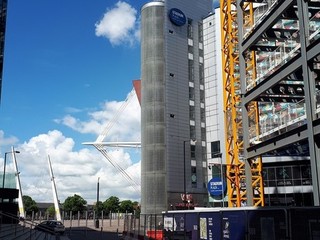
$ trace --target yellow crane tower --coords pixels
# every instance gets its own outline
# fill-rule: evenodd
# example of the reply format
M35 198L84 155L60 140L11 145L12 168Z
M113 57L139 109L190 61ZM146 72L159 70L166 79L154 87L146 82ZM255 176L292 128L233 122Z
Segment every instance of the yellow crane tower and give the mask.
M228 204L229 207L239 207L247 204L247 193L246 182L245 165L243 139L242 117L241 106L241 89L239 67L238 32L237 13L237 0L220 0L221 19L222 49L223 82L224 94L224 114L226 134L226 166ZM262 177L262 161L260 156L259 158L249 160L250 164L251 172L250 176L252 185L253 195L253 206L264 206L263 180ZM259 119L258 104L255 102L247 106L249 120L255 128L253 131L259 132ZM244 21L243 21L245 28L253 25L253 3L242 3ZM251 75L251 79L255 79L255 55L252 51L250 56L246 56L246 75Z

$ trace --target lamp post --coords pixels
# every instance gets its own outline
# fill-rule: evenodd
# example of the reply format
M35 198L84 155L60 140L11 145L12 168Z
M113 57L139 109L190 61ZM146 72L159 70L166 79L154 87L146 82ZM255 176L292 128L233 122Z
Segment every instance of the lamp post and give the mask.
M184 199L183 197L184 204L184 208L186 208L187 197L186 184L186 142L190 142L190 140L185 140L183 142L183 161L184 177ZM191 141L194 143L197 143L195 142L197 141L192 139Z
M5 152L4 162L3 177L3 182L2 187L4 188L5 183L5 179L6 167L6 162L7 154L11 153L15 154L13 153L20 153L20 151L11 151L9 152Z
M99 209L99 181L100 177L98 177L97 186L97 196L96 211L97 211L96 218L96 228L99 228L99 217L98 215L99 211L98 207Z
M97 204L99 201L99 181L100 177L98 177L97 188Z
M222 207L224 207L224 197L225 199L224 192L224 185L223 172L222 157L222 152L221 154L220 152L218 157L220 158L220 172L222 187Z

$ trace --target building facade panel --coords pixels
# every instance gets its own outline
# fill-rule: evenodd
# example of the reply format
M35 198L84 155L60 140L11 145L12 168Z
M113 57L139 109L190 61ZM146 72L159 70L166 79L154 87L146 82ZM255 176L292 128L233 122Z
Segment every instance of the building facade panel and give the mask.
M188 199L190 204L205 206L207 199L206 183L207 175L204 152L206 148L205 140L204 97L203 67L202 20L208 13L212 6L211 1L176 0L172 1L161 1L148 3L142 9L142 134L142 213L156 213L186 204L185 193L192 197ZM159 171L151 165L157 166L156 161L160 161L164 169ZM151 116L156 114L163 116L163 122L161 118L157 123ZM153 95L157 94L163 95L163 101L156 101ZM164 136L154 143L155 135ZM149 31L152 25L157 26L157 31L153 30ZM154 77L154 71L159 71L158 77ZM160 150L159 158L153 155ZM155 197L148 196L153 193ZM158 67L162 70L160 74Z
M164 69L165 65L164 52L164 35L163 30L164 4L161 2L155 2L144 5L141 15L142 19L141 34L142 34L141 49L141 81L141 95L142 99L141 106L142 138L142 155L141 172L142 184L141 188L142 196L141 198L142 212L146 213L151 212L158 212L166 208L166 184L163 183L166 181L165 161L165 146L164 141L165 123L164 110L165 106L164 101Z
M205 74L206 118L206 139L207 149L206 153L207 161L207 171L208 177L207 181L209 181L213 178L220 178L225 179L223 166L225 163L225 143L224 138L225 134L223 108L223 92L222 87L223 83L221 75L222 68L221 65L220 22L220 16L219 9L215 9L213 13L203 20L204 37L204 62ZM208 206L222 206L224 205L221 200L225 195L222 191L221 194L214 198L208 194L209 202Z

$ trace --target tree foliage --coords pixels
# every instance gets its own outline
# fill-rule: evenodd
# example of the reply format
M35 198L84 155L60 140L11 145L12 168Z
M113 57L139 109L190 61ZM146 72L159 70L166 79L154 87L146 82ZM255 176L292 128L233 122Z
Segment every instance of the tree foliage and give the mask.
M118 197L112 196L107 199L104 202L100 201L93 206L93 209L99 216L103 210L104 214L120 212L124 213L126 212L130 213L134 213L139 216L140 212L140 206L139 202L135 201L127 200L120 201ZM75 215L79 210L82 214L87 208L87 201L80 196L75 194L66 198L63 204L63 210L68 214L71 210ZM36 202L28 195L23 196L23 201L25 209L27 215L31 215L33 210L34 214L39 211ZM55 209L54 204L46 209L46 213L51 217L55 216Z
M38 208L36 203L30 196L24 195L22 198L23 204L27 215L33 214L31 213L33 212L35 213L38 212Z
M55 215L55 209L54 205L52 205L46 209L46 213L51 217L54 217Z
M139 217L141 212L140 203L136 201L133 202L133 207L135 212L135 216L138 217Z
M104 209L103 204L100 200L99 202L95 204L93 208L96 213L97 211L97 213L99 216Z
M118 212L120 203L119 198L115 196L113 196L109 197L104 203L103 201L103 207L104 211L111 212Z
M123 200L125 201L121 201L119 208L119 211L123 213L127 212L129 213L133 213L134 211L134 206L132 201L130 200Z
M69 196L65 201L63 205L64 211L71 212L69 211L76 212L80 211L82 213L86 208L87 201L85 200L80 196L76 194L73 195L75 196Z

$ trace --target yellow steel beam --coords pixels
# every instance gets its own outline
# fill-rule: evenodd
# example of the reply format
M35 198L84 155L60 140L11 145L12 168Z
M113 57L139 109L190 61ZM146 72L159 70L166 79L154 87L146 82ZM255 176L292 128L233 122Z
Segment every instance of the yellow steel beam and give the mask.
M226 140L225 144L227 153L226 158L227 171L228 203L228 207L239 207L246 202L245 167L243 156L243 133L241 107L241 98L240 94L241 90L239 67L238 34L237 12L236 5L236 0L224 0L220 2L222 37L222 54L224 101L224 112L226 135ZM264 204L263 193L263 180L261 176L262 168L261 157L251 161L252 177L252 184L254 191L254 206L261 206ZM255 103L249 106L249 118L254 118L255 125L258 126L258 105ZM255 62L254 53L251 53L247 67L247 71L255 76ZM253 11L252 4L245 3L243 7L249 9L249 17L247 14L245 22L252 26L253 16ZM260 130L256 127L256 131Z
M235 5L236 1L232 0L226 0L221 2L222 43L222 53L223 75L224 101L224 109L226 136L226 148L227 152L226 157L227 170L226 175L227 175L228 199L228 207L241 206L241 193L240 189L241 185L241 179L240 175L243 171L242 170L244 164L240 163L239 157L242 152L241 148L243 145L239 137L239 133L242 127L241 119L237 117L240 104L240 95L237 94L240 88L239 68L238 45L238 37L236 17L237 18Z
M262 157L258 157L254 159L250 159L251 172L252 177L253 199L253 206L264 206L264 190L262 174ZM254 86L256 84L255 79L257 78L256 69L256 56L254 51L248 51L246 58L246 74L247 84ZM259 136L259 107L257 102L251 102L247 107L248 112L249 124L251 124L250 128L253 132L255 136ZM244 16L244 31L251 28L254 24L254 10L253 5L251 2L243 4L242 9Z

